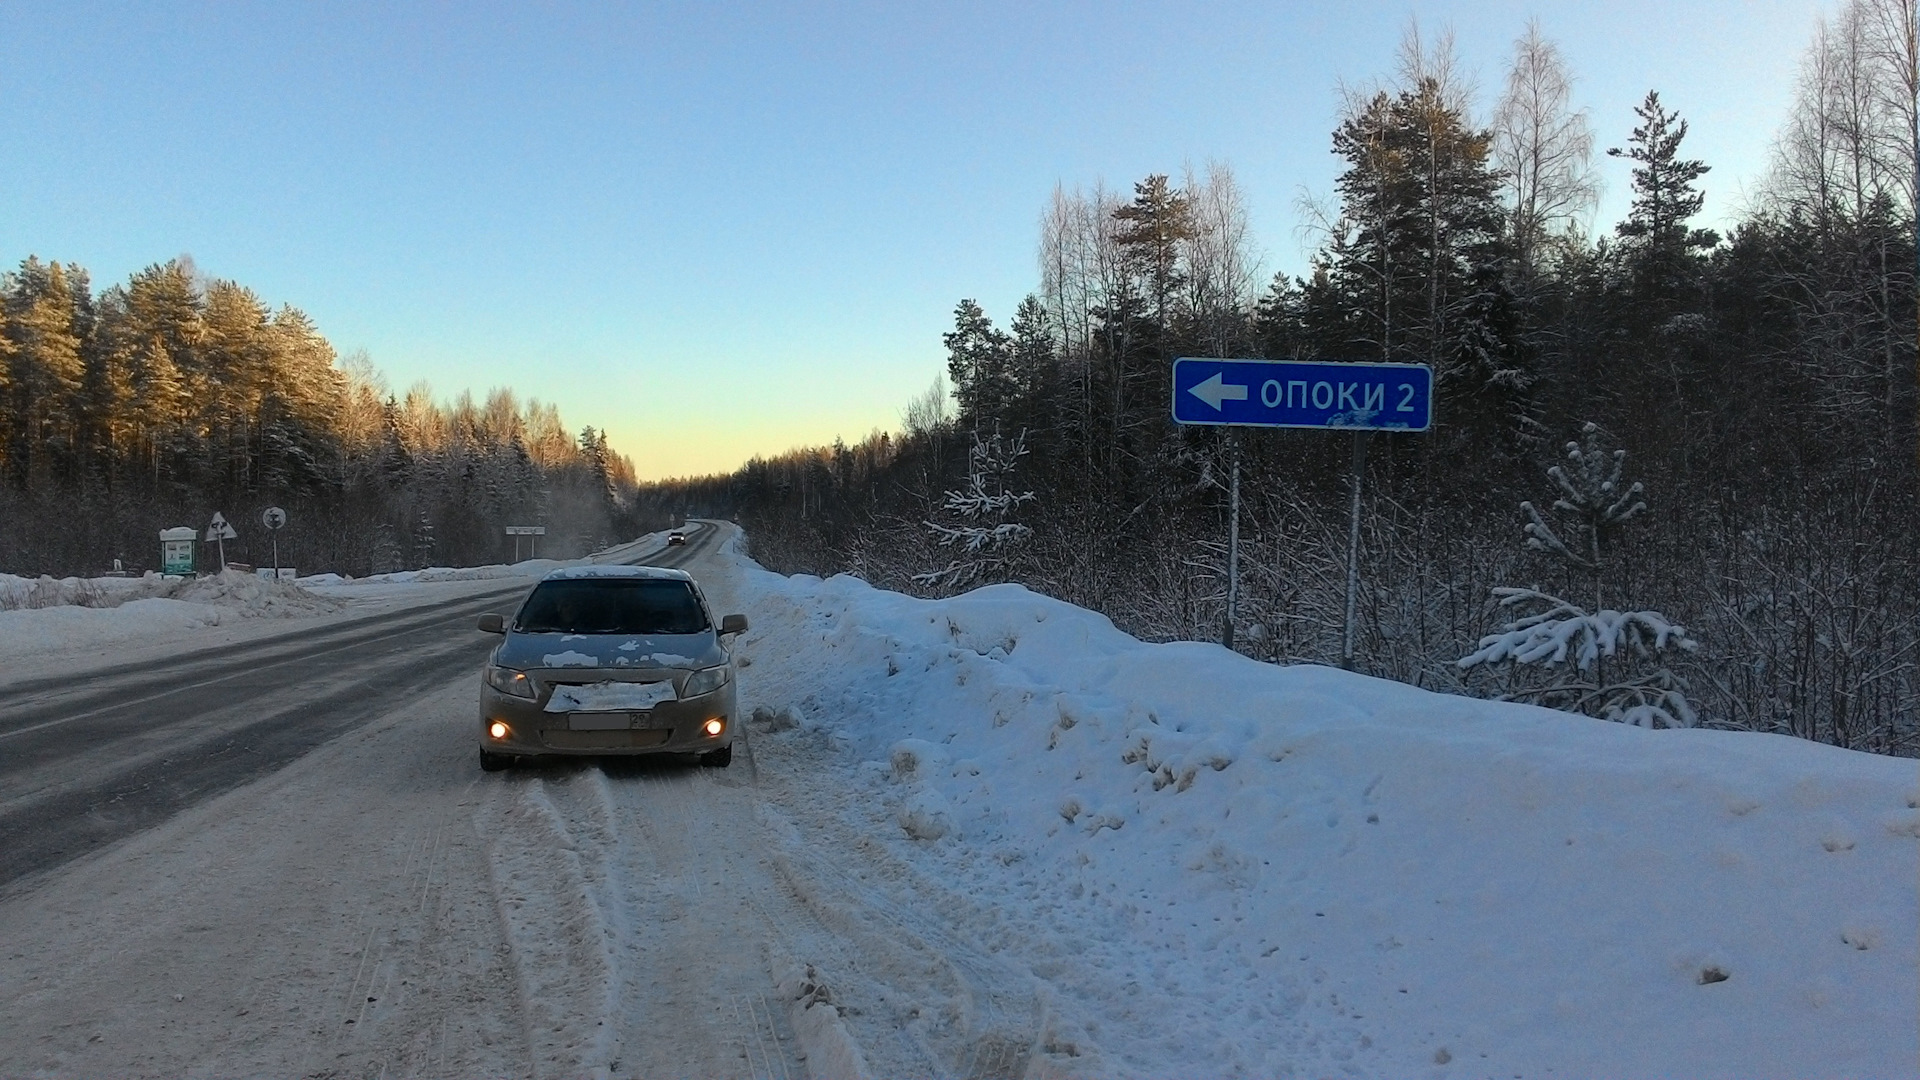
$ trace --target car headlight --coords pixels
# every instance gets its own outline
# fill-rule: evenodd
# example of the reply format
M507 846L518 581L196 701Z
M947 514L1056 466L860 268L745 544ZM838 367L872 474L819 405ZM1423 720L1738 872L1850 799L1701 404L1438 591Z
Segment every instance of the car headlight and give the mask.
M533 683L523 671L489 665L485 671L485 682L497 691L505 695L532 700L536 697Z
M723 664L695 672L689 676L680 696L686 698L712 693L724 685L729 676L728 666Z

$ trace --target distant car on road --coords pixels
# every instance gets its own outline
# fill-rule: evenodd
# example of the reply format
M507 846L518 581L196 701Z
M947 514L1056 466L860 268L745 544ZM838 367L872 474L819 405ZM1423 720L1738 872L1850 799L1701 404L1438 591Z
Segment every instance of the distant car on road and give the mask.
M683 531L677 530L669 532L666 542L668 546L681 546L687 543L686 535Z
M484 668L480 699L480 761L487 772L507 768L517 757L549 754L595 756L695 753L704 765L722 768L730 764L737 712L730 638L747 630L745 615L728 615L715 624L703 594L685 570L656 567L593 565L554 570L538 583L510 622L497 613L479 616L479 630L503 635Z

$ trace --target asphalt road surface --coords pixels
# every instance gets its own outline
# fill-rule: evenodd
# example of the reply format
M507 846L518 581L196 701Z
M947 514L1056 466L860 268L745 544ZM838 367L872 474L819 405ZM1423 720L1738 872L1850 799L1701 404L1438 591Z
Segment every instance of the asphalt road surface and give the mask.
M0 859L0 896L10 894L39 874L166 819L188 807L267 775L431 687L479 666L495 640L474 630L477 613L514 608L532 583L518 578L512 584L366 618L62 678L50 676L0 687ZM718 542L716 529L691 530L688 543L635 560L659 566L682 566Z

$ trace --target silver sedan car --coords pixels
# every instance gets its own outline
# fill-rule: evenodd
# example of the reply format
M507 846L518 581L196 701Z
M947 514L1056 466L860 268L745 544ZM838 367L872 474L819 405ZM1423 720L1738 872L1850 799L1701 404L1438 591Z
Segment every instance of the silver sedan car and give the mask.
M745 615L729 615L715 624L703 594L685 570L628 566L586 566L555 570L538 582L510 623L499 614L480 615L479 630L504 635L484 670L480 695L480 761L486 771L502 770L522 755L582 755L699 754L702 764L723 768L730 763L737 716L731 638L747 630Z

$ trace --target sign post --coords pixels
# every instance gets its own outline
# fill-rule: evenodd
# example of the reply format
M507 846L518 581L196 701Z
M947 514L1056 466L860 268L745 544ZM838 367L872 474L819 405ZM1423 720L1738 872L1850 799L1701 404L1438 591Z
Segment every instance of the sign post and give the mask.
M215 512L205 533L205 540L217 542L220 571L226 571L226 561L224 555L224 539L237 538L237 533L220 512Z
M1228 435L1230 459L1230 507L1228 563L1228 590L1222 642L1226 648L1233 650L1237 610L1237 586L1239 555L1240 456L1238 434L1230 431Z
M1342 651L1342 667L1353 667L1357 626L1361 498L1367 433L1377 430L1415 432L1429 430L1432 416L1432 369L1412 364L1181 358L1173 362L1172 417L1179 425L1343 429L1353 432L1349 546ZM1227 622L1222 642L1232 648L1237 587L1238 551L1238 444L1231 441L1232 463Z
M537 537L545 535L546 529L542 526L505 526L505 533L515 538L515 562L520 561L520 545L519 536L529 536L529 558L535 557L537 553Z
M263 524L269 530L272 541L272 554L273 577L277 582L280 577L280 569L277 551L277 535L287 522L286 512L276 505L265 510L262 515Z

